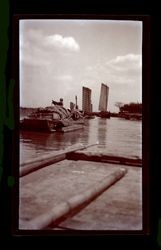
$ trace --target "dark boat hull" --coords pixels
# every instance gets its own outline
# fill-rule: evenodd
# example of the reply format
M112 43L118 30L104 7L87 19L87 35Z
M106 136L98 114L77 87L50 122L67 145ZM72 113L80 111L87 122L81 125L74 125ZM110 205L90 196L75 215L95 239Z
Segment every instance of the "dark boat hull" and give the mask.
M20 129L23 130L29 131L46 132L67 132L79 129L84 127L83 126L84 122L79 120L71 122L69 121L52 120L42 119L34 119L24 118L20 123Z
M110 116L110 112L102 111L99 113L99 117L103 118L110 119L111 115Z
M33 131L51 131L53 129L51 125L51 121L43 119L28 119L27 118L23 119L20 123L20 129L24 130Z

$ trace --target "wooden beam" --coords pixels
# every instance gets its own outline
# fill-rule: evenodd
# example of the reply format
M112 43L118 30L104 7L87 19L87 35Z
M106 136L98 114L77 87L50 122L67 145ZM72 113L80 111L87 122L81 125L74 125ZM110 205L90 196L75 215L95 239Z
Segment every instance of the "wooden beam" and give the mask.
M124 157L120 156L109 155L95 152L80 152L76 151L78 152L68 152L66 156L68 160L79 160L92 161L99 162L112 163L117 164L128 165L132 166L141 167L142 165L142 161L141 159L131 158Z

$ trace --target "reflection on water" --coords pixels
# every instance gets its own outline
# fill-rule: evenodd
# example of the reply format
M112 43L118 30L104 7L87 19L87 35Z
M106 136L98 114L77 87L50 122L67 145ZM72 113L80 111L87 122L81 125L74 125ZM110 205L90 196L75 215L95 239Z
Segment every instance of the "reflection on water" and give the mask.
M102 148L106 145L106 139L108 131L108 124L110 120L108 119L100 119L102 118L98 119L98 137L99 147Z
M20 136L20 162L26 161L31 158L34 158L42 154L46 154L52 151L56 151L67 147L77 143L82 143L85 145L94 143L99 142L98 148L108 153L117 155L136 156L141 158L142 144L142 133L141 129L142 123L139 121L132 121L115 118L108 119L94 118L96 119L87 120L85 128L81 130L65 133L45 133L21 131Z
M23 131L22 133L21 131L20 138L21 142L25 144L34 149L39 150L44 150L42 149L49 150L53 150L55 151L66 148L68 146L70 146L78 142L79 139L81 135L82 134L75 131L72 133L49 133L29 132Z

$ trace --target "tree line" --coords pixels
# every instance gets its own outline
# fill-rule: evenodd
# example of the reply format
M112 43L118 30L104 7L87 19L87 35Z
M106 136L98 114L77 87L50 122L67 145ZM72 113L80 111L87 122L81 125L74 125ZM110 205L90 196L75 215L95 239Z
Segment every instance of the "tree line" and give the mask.
M119 108L120 113L126 113L124 112L129 113L140 113L141 115L142 111L142 103L133 103L133 102L128 104L124 104L120 102L118 102L114 105Z

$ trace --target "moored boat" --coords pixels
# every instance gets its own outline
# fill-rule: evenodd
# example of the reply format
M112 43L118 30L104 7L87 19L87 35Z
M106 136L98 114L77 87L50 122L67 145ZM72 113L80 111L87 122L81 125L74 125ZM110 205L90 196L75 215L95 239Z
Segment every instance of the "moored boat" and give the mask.
M82 128L84 123L84 119L81 113L77 110L70 110L63 107L60 103L52 102L52 105L48 107L43 108L39 108L35 111L20 121L20 129L24 130L35 131L47 131L52 132L56 131L61 132L65 132L75 130Z

